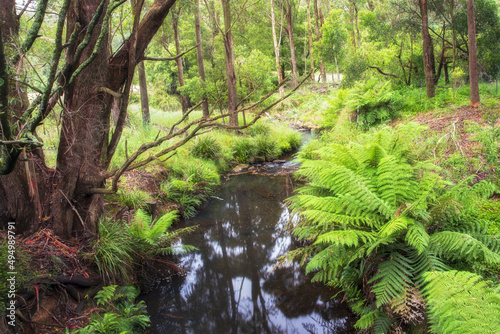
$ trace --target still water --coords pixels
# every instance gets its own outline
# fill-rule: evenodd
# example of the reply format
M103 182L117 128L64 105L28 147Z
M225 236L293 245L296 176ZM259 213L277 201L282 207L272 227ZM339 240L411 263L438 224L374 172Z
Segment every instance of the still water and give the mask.
M233 333L352 333L353 319L346 306L338 300L329 298L336 292L320 285L312 285L298 264L292 264L285 268L273 269L279 257L298 246L287 229L291 213L284 204L284 200L292 194L294 181L288 172L281 175L256 175L244 174L231 177L223 183L217 195L197 217L183 222L181 226L200 225L196 231L183 239L183 243L196 246L198 250L180 257L179 265L188 271L187 275L163 282L143 296L153 323L149 333Z

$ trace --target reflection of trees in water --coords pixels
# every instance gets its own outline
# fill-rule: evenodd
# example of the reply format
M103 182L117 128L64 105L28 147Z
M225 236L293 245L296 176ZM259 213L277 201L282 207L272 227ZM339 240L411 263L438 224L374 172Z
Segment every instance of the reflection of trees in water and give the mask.
M148 302L148 308L154 324L153 333L290 333L296 332L286 326L290 323L283 317L294 318L314 313L321 321L339 316L331 311L328 296L320 297L321 289L315 288L301 275L299 267L268 272L275 263L277 251L282 255L290 245L289 238L282 229L276 229L277 221L287 219L287 213L280 203L290 195L290 179L242 175L227 182L219 195L224 201L211 202L209 213L204 213L187 223L200 224L200 228L184 241L189 244L197 246L201 251L184 256L182 265L190 272L187 277L175 281L170 289L163 285L157 295L159 302ZM325 327L317 319L307 318L297 329L302 332ZM281 221L283 228L287 221Z

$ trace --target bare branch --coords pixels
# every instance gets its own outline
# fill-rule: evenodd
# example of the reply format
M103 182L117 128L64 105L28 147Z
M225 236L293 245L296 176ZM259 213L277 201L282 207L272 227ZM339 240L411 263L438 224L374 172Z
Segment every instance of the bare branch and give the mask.
M382 71L379 67L375 66L367 66L368 68L375 69L381 74L385 76L388 76L393 77L399 79L400 79L399 77L391 73L387 73Z
M161 58L155 57L143 57L142 60L155 61L172 61L177 59L183 56L191 51L196 48L199 44L197 44L189 49L175 56L171 57L165 57Z

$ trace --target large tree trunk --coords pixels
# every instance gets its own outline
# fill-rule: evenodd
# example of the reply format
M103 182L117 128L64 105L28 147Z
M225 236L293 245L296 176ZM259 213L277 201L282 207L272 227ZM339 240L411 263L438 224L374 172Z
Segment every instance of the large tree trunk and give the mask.
M20 158L10 173L6 175L0 175L0 228L5 228L8 222L16 222L16 233L28 232L35 228L42 218L47 189L46 178L47 171L41 150L26 150L21 153ZM15 12L15 0L0 0L0 52L6 51L12 54L19 52L14 48L18 38L19 22ZM2 85L2 91L0 95L6 99L0 99L0 111L3 111L1 105L5 104L15 116L20 117L26 109L29 103L26 89L12 79ZM17 64L8 64L8 60L3 57L5 61L4 65L16 70L19 74L23 69L22 57ZM15 124L16 120L13 116L7 123ZM0 130L3 139L5 133ZM3 69L8 73L7 68Z
M298 75L296 55L293 33L293 25L292 18L293 14L292 9L292 0L287 0L286 3L285 13L287 24L287 33L289 41L291 57L292 77L292 84L293 88L298 87Z
M108 62L110 55L108 47L106 34L94 61L88 65L68 88L65 93L64 102L65 107L62 114L62 127L57 159L57 170L59 174L59 180L52 204L54 221L53 226L56 234L68 238L76 231L85 231L95 235L98 228L98 219L103 211L103 195L97 194L90 194L90 189L104 187L106 181L98 175L106 168L104 158L107 147L112 97L104 92L98 92L98 87L107 87L107 80L110 73L110 67L101 65ZM78 6L75 2L71 6L68 17L68 27L73 27L76 21L84 26L88 25L100 2L99 0L87 0L85 6ZM84 52L82 59L90 57L99 35L93 34L91 42ZM67 58L73 58L75 51L75 44L67 50ZM95 28L100 28L101 23Z
M226 70L226 74L228 94L228 104L227 106L229 115L229 125L238 126L238 115L236 111L238 102L236 86L236 75L234 65L233 45L232 32L231 33L232 25L230 4L230 0L221 0L223 9L224 23L224 42L225 50Z
M477 56L476 37L474 0L467 0L468 31L469 43L469 66L470 88L470 95L471 107L475 108L479 107L480 103L479 89L478 85L479 77L478 73Z
M62 115L61 130L57 161L57 176L50 179L50 184L55 188L49 199L54 231L60 236L68 238L78 232L85 231L92 234L97 232L99 216L103 209L103 198L92 188L102 188L106 185L103 173L108 167L118 144L125 122L128 97L136 64L142 60L146 48L177 0L155 0L139 25L139 15L143 0L137 6L132 35L112 57L107 42L108 31L104 29L96 55L92 55L92 61L88 62L101 32L103 15L100 16L95 29L91 30L89 43L85 46L81 57L77 57L77 47L85 37L83 33L75 34L75 41L69 39L74 29L79 27L87 29L91 19L102 0L83 0L71 2L67 17L66 46L66 66L58 84L63 87L64 105ZM9 190L8 199L13 205L4 205L0 210L2 215L6 212L16 219L19 225L23 225L22 220L32 225L41 211L31 214L38 202L44 202L41 195L38 201L32 194L34 175L36 175L38 185L46 183L50 176L36 171L27 173L25 164L18 160L12 175L23 182L15 180L11 183L2 179L2 192ZM113 96L122 96L121 108L117 124L110 139L110 115ZM41 118L34 118L30 126L34 128L52 107L44 98L42 106ZM19 216L22 204L22 210L30 211L30 215ZM17 216L2 208L19 210ZM54 64L59 60L59 53L55 51ZM14 188L25 187L16 191L9 189L9 184ZM8 0L0 0L0 5L6 4ZM64 19L67 14L63 13L58 16ZM43 175L43 183L37 178ZM24 187L29 178L32 182ZM108 2L103 2L106 11ZM87 67L80 67L84 62ZM32 175L24 178L23 174ZM30 48L29 42L25 50ZM49 82L48 89L53 86Z
M271 0L271 21L273 38L273 42L275 54L275 59L278 81L279 85L283 80L282 71L281 73L280 56L279 43L276 36L276 24L275 17L274 2L275 1ZM280 97L284 97L284 87L280 86L279 91ZM280 42L281 40L281 32L280 34Z
M139 85L140 89L141 107L142 116L143 122L143 126L149 126L151 122L150 116L149 103L146 72L145 69L144 61L141 61L138 65Z
M196 0L195 7L195 29L197 48L197 57L198 73L203 84L205 84L205 73L203 59L202 45L201 32L200 19L199 4L199 0ZM210 116L209 109L208 101L205 93L202 98L202 103L203 117L207 118Z
M180 46L180 40L178 26L178 18L180 14L181 10L179 9L176 16L175 14L172 18L172 23L176 50L176 54L180 54L182 52ZM184 80L183 66L182 57L178 57L176 60L178 75L179 87L183 87L185 83ZM188 108L188 102L185 96L181 93L179 93L181 101L182 111L183 113L187 112Z
M420 8L422 20L422 30L423 48L424 64L426 83L426 87L427 97L430 98L434 97L435 93L434 85L434 81L432 67L432 60L433 56L432 52L431 39L429 32L428 25L427 4L427 0L420 0Z
M57 169L59 176L57 187L52 199L53 226L56 233L66 238L83 231L90 234L97 233L98 221L103 211L103 195L93 192L93 188L104 188L105 180L102 174L108 167L122 133L125 121L128 94L136 65L142 60L146 47L163 22L171 7L175 4L175 0L156 0L139 24L134 22L133 34L111 58L106 34L95 59L81 71L72 84L65 90L64 99L65 108L62 117L62 126L57 161ZM73 27L75 22L79 22L82 27L86 26L101 0L86 0L84 6L79 2L74 2L68 16L68 27ZM110 116L112 101L112 96L102 91L101 86L115 92L123 91L119 119L110 139ZM101 22L99 22L88 45L84 50L80 63L84 61L92 52L100 33ZM67 60L71 61L80 39L74 44L67 48Z

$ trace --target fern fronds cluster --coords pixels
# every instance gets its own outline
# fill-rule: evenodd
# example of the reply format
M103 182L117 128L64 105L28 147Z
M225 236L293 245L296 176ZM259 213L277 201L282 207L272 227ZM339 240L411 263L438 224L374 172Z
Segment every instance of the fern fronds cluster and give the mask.
M438 278L449 274L455 263L480 261L491 264L500 264L500 240L488 234L484 225L467 222L465 197L490 195L493 189L485 183L471 188L466 184L455 186L443 180L437 173L437 167L413 160L407 149L396 136L388 137L380 134L363 145L355 144L341 146L333 144L327 145L302 158L302 167L297 173L310 182L298 189L296 195L290 198L292 208L301 214L302 220L294 227L294 234L309 245L303 250L309 257L305 272L314 274L313 280L342 288L353 305L353 309L362 316L355 326L360 329L370 328L379 334L395 330L405 330L424 321L427 302L431 305L429 311L433 319L445 319L451 313L439 313L432 300L439 286L445 287ZM493 313L500 318L500 311L493 307ZM497 299L491 297L491 302L500 307ZM474 314L464 310L472 319ZM432 328L437 333L439 324Z
M133 269L146 263L159 256L183 253L195 249L195 247L179 243L181 236L193 231L197 226L193 226L172 230L171 226L178 217L177 211L172 211L163 215L155 220L146 212L140 209L135 212L131 224L123 224L119 222L110 220L103 220L99 225L99 238L94 245L91 255L93 261L97 266L102 277L107 282L113 283L120 282L126 284L133 280Z

